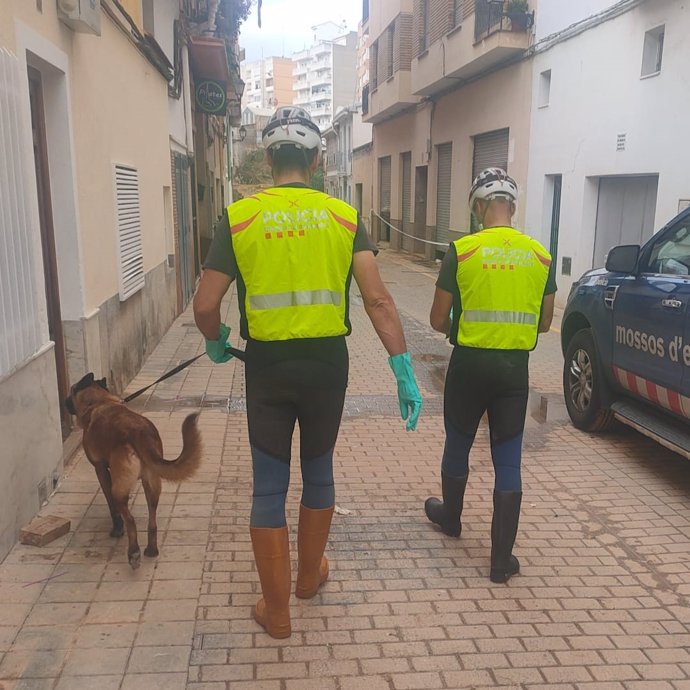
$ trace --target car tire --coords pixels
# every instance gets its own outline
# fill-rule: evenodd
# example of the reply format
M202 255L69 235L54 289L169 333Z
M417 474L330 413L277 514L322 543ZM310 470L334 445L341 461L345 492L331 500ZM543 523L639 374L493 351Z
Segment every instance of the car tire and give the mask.
M589 432L604 431L612 426L614 419L613 412L603 406L602 401L606 385L591 329L582 329L575 334L568 344L563 371L563 387L566 406L570 417L575 427Z

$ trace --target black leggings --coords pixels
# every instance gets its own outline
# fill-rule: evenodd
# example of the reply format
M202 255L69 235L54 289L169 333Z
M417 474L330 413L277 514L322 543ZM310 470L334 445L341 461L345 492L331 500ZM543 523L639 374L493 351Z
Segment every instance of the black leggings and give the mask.
M339 368L333 364L312 359L290 359L259 367L247 366L246 375L247 414L253 465L254 490L250 523L252 527L281 527L285 525L285 501L289 485L292 438L296 420L300 429L300 454L303 483L302 502L309 509L324 509L334 505L333 454L341 420L347 383L347 365Z
M503 351L456 347L453 352L446 378L444 400L444 417L446 432L446 441L441 469L447 476L464 477L469 473L469 454L482 416L488 412L492 456L495 472L495 489L501 491L521 491L521 452L529 389L528 365L529 353L525 351Z

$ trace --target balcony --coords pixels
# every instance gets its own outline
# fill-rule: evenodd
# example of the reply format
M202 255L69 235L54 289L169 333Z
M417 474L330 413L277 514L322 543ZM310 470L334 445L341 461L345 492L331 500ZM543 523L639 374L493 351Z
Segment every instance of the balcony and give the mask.
M377 124L404 111L420 102L420 98L411 93L411 72L406 70L400 70L369 93L368 111L363 119L369 124Z
M445 51L441 39L432 43L425 52L413 59L411 71L411 90L415 95L428 97L446 89L520 57L529 47L533 14L526 14L512 19L503 13L503 8L486 0L475 0L475 11L466 18L463 23L455 27L444 37Z

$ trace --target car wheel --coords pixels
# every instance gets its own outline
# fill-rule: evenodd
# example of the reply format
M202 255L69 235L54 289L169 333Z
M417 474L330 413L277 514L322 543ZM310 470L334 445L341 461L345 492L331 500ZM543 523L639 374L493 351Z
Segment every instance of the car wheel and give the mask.
M602 406L602 395L605 383L591 329L582 329L575 334L567 347L563 373L563 384L566 406L570 417L575 427L587 431L604 431L612 425L614 418L612 411Z

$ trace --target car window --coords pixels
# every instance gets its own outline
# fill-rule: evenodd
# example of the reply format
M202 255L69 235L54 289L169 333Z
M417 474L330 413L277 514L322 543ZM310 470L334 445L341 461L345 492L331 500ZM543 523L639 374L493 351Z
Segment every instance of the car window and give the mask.
M659 274L682 276L690 276L690 219L680 224L656 243L653 247L643 272Z

